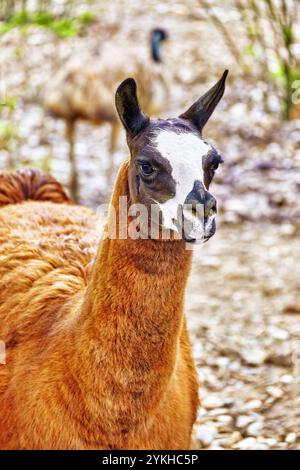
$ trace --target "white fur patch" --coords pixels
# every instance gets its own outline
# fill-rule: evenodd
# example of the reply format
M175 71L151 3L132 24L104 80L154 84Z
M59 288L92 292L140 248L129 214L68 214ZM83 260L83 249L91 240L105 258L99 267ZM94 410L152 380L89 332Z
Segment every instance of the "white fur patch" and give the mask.
M163 203L159 204L161 210L163 214L163 223L165 228L171 229L177 231L175 226L173 220L177 218L178 205L183 205L187 196L192 190L196 180L203 182L202 158L211 150L211 146L207 144L199 137L191 133L185 133L177 134L174 132L162 130L158 134L155 142L157 148L161 155L169 161L172 168L172 176L176 183L176 193L174 197Z

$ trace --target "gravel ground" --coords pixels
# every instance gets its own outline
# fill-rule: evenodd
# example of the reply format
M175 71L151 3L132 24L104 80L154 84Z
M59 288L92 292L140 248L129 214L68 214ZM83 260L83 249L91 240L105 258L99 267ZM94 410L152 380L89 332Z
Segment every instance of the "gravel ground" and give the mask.
M186 297L186 306L193 346L201 384L200 391L202 403L195 432L195 448L226 449L300 449L300 308L299 299L300 255L299 232L297 237L289 224L280 226L268 224L255 226L246 223L231 229L221 225L216 236L204 247L196 250L193 270Z

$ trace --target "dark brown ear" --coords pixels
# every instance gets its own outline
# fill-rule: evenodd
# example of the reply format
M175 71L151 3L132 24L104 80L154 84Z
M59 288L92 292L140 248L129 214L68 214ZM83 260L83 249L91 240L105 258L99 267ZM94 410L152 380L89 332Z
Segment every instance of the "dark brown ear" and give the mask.
M207 92L201 97L184 113L179 116L181 118L186 119L192 122L198 129L201 132L214 110L224 94L226 78L228 74L228 70L225 70L220 80Z
M127 132L130 136L134 136L138 134L148 123L149 119L141 110L138 102L137 95L137 89L135 80L131 78L128 78L120 84L116 92L115 101L118 114L123 125Z

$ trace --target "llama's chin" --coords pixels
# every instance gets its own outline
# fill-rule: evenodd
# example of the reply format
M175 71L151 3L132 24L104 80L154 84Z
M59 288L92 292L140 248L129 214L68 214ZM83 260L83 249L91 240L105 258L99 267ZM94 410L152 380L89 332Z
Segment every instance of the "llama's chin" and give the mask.
M205 243L214 235L216 231L216 227L215 216L211 216L205 220L204 226L201 230L192 231L189 233L184 232L183 236L184 240L188 243L196 245L200 245Z
M201 221L195 217L189 218L190 219L185 218L184 223L184 228L182 232L183 237L186 242L196 245L201 245L206 242L214 235L216 231L216 227L215 214L213 214L208 217L206 217Z
M185 236L184 238L185 242L189 244L190 245L202 245L208 241L211 237L212 235L208 237L207 236L203 236L200 238L190 238Z
M207 241L215 234L216 230L216 216L217 215L213 214L206 219L204 229L204 237L205 241Z

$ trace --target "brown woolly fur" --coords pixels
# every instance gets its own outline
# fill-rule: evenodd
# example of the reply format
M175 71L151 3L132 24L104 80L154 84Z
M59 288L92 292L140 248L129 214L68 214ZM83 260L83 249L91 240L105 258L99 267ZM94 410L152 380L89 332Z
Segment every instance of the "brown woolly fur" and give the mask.
M112 240L105 236L99 244L99 218L88 209L70 204L60 185L48 177L35 177L36 173L28 173L17 176L2 175L0 181L1 208L0 213L0 339L6 343L6 364L0 365L0 449L189 449L192 429L198 404L198 387L183 310L184 292L191 262L191 251L185 249L185 242L181 240L174 241L120 239ZM129 197L128 180L128 161L120 169L111 203L117 208L120 195ZM43 201L21 201L27 198L39 199Z
M64 203L71 202L60 183L57 182L52 176L44 174L37 170L27 169L10 174L4 173L0 173L0 207L9 204L14 204L19 203L27 199L43 201L51 201L57 203Z

